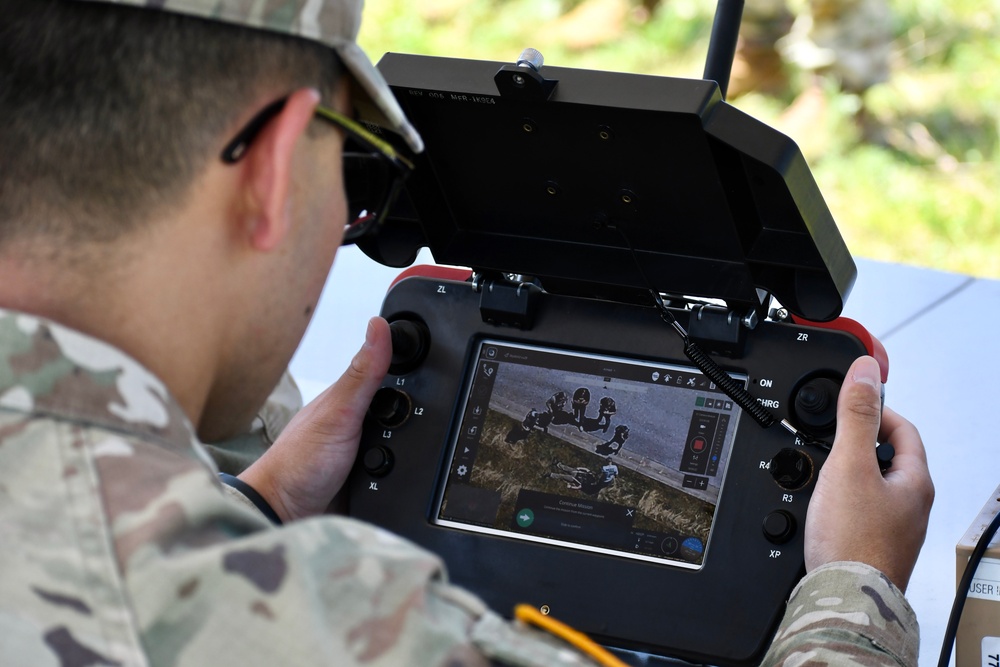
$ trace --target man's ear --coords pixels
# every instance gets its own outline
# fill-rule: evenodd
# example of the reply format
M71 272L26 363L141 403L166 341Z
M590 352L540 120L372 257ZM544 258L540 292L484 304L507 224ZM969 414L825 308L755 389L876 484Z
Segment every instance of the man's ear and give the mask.
M247 214L243 219L243 231L254 249L265 251L273 250L283 240L290 226L288 199L290 194L294 153L296 145L305 132L320 98L318 91L311 89L300 89L290 95L281 111L270 120L250 144L243 159L246 177L244 184L249 200Z

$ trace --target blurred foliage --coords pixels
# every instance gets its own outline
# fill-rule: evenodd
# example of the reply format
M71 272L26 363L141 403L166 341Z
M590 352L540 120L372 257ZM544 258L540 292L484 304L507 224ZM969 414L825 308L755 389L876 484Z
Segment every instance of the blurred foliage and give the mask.
M731 101L734 105L789 134L802 148L849 247L856 256L913 264L1000 279L1000 75L1000 7L995 0L888 0L894 17L892 79L866 91L863 102L867 126L857 121L862 99L842 93L833 81L816 86L813 78L793 73L787 92L774 97L750 92ZM374 60L390 51L512 62L524 47L533 46L545 54L548 65L700 78L716 3L711 0L374 0L368 2L360 42ZM798 107L800 119L788 111Z

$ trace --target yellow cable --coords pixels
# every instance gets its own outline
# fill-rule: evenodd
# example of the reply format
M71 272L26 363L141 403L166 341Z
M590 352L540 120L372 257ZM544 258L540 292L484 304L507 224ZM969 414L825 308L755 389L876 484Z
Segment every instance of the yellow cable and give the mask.
M627 667L627 665L591 639L586 635L555 619L543 614L533 606L526 604L519 604L515 607L514 614L516 619L524 623L532 624L572 645L604 667Z

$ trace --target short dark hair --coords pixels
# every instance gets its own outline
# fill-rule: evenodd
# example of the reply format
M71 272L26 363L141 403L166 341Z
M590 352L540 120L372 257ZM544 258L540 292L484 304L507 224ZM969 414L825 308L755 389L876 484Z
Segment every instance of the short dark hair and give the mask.
M262 95L273 90L281 96L299 87L315 86L328 95L340 77L341 65L332 49L305 40L152 10L63 0L0 0L0 181L0 246L15 238L47 237L70 243L112 240L140 226L145 215L178 202L208 159L215 159L226 139L219 136Z

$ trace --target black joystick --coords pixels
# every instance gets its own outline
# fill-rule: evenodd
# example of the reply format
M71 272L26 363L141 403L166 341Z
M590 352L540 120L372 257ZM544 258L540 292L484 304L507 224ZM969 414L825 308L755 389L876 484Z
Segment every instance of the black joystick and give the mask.
M406 392L392 387L384 387L376 391L368 410L369 414L383 427L393 429L402 426L408 419L412 410L412 401Z
M836 421L837 398L840 390L840 383L832 379L820 377L811 379L800 387L796 393L794 400L795 415L800 426L811 433L818 435L824 435L832 432Z
M429 349L430 337L428 329L422 322L408 319L400 319L390 322L391 343L393 352L389 369L389 373L395 375L403 375L415 369L425 358Z
M791 491L796 491L802 489L813 479L814 465L811 457L799 448L782 448L772 459L769 466L769 471L772 477L781 488Z

